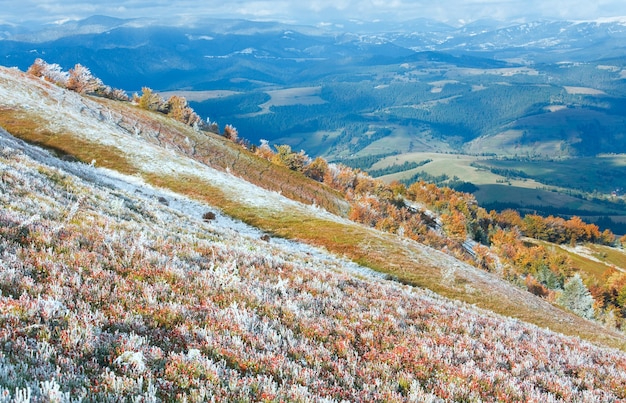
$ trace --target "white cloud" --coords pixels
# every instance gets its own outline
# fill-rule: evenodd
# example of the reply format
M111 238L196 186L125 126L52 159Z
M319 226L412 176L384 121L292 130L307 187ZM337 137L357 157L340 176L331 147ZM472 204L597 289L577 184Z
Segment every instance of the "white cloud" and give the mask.
M296 21L311 23L346 18L356 18L364 20L385 19L404 20L423 17L451 21L464 20L469 21L484 18L508 19L513 18L550 18L585 19L626 15L626 3L621 0L599 0L595 1L567 0L429 0L315 0L307 2L280 0L209 0L202 2L186 0L112 0L105 2L83 1L21 0L0 0L1 18L17 23L33 20L49 22L70 18L85 18L95 14L99 14L122 18L146 17L155 18L167 18L179 15L192 15L210 17L256 18Z

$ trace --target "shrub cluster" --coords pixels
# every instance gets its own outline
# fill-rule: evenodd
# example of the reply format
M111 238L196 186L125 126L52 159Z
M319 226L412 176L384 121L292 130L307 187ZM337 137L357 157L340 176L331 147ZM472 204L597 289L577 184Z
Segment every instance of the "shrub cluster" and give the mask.
M95 95L121 101L129 101L129 97L123 90L115 89L105 85L102 81L91 73L90 69L80 64L76 64L73 68L66 72L57 64L50 64L46 62L41 58L37 58L27 71L30 74L44 79L62 87L82 94Z

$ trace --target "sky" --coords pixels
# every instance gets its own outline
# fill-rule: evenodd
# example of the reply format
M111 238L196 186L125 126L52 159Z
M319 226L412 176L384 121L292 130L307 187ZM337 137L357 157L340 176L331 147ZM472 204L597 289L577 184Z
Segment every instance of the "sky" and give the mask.
M132 18L143 17L184 22L203 17L221 17L313 24L344 19L401 21L419 18L429 18L452 24L464 23L486 18L523 21L546 19L591 20L626 16L626 2L622 0L420 0L293 0L121 0L70 0L62 1L40 0L0 0L0 23L21 24L30 22L45 23L58 23L76 19L81 19L94 15L104 15L121 18Z

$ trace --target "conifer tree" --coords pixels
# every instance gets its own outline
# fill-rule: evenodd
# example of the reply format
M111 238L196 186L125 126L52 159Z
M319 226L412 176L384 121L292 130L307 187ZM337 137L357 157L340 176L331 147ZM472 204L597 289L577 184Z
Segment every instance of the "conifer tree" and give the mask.
M576 274L565 283L563 291L557 299L557 303L580 316L587 319L594 319L593 299L592 295L584 284L579 274Z

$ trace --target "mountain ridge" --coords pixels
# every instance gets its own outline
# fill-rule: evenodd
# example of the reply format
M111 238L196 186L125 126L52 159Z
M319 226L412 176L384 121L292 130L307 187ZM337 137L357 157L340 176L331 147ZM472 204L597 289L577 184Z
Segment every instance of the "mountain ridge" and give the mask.
M81 95L14 69L0 68L0 116L11 115L10 130L25 137L35 131L43 144L58 136L65 142L64 154L76 156L84 162L64 161L0 132L2 174L0 246L3 256L0 304L6 343L14 342L0 357L9 376L0 375L3 395L66 400L73 398L111 399L122 394L148 400L203 399L352 400L496 399L505 396L514 399L621 399L626 382L626 355L610 348L602 348L543 329L480 310L486 302L526 321L551 316L549 327L591 338L597 343L626 348L625 337L556 307L494 276L426 246L360 225L315 206L300 203L237 178L238 165L215 166L190 158L197 135L215 137L208 151L218 154L241 146L208 133L202 133L158 113L114 101ZM313 248L281 237L313 243L321 231L337 242ZM346 257L388 270L385 276L349 262ZM465 303L451 301L409 284L426 286ZM253 229L228 218L228 214L245 218L260 229ZM203 219L208 211L215 211L214 218ZM268 232L270 241L259 239ZM156 127L159 139L150 134Z

